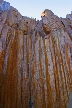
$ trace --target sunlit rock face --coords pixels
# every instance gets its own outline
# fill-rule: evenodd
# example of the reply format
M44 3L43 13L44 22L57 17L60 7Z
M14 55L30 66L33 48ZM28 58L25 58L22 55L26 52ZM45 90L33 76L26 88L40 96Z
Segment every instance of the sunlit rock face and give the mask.
M53 12L47 9L42 12L41 17L42 18L39 22L38 20L29 18L30 17L23 16L18 12L19 11L11 6L10 7L11 8L6 8L7 9L2 11L0 15L0 107L3 108L67 108L69 99L70 92L72 91L72 44L71 29L72 31L71 25L71 21L68 16L66 19L61 18L57 17ZM69 104L70 106L70 101ZM9 2L8 5L9 6Z
M43 23L50 27L50 28L52 31L56 31L62 28L63 25L62 24L58 16L54 15L54 13L50 10L46 9L46 10L43 11L45 12L42 12L41 16L43 20Z

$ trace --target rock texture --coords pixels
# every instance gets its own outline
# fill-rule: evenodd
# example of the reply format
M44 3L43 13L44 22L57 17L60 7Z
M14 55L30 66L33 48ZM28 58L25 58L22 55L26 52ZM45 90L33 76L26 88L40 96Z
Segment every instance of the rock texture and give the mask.
M10 8L10 3L6 2L7 1L0 0L0 13L3 11L11 9Z
M4 1L0 4L0 108L67 108L69 99L70 92L72 91L72 14L66 16L66 18L60 18L56 16L53 12L47 9L45 9L43 13L42 11L41 18L42 18L40 21L23 16L19 13L17 9L13 8L10 4Z

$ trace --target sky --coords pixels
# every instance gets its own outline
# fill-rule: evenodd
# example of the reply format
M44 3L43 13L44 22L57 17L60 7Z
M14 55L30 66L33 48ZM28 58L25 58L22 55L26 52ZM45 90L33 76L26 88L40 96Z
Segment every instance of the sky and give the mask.
M51 10L54 14L60 17L61 17L65 18L67 14L70 14L72 10L72 0L4 0L8 2L9 2L11 6L15 7L22 15L22 16L26 16L30 17L35 18L38 20L39 19L40 21L41 17L42 16L40 16L42 12L46 9L47 9Z

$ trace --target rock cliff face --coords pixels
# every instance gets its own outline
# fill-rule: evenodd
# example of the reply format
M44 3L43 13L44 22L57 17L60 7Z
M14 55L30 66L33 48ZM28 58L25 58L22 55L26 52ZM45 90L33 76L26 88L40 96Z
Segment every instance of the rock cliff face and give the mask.
M13 8L10 4L6 2L1 0L0 7L0 108L67 108L70 93L72 90L72 13L67 15L66 18L60 18L56 16L53 12L47 9L42 12L41 17L42 18L40 21L26 17L22 16L18 11L17 9Z

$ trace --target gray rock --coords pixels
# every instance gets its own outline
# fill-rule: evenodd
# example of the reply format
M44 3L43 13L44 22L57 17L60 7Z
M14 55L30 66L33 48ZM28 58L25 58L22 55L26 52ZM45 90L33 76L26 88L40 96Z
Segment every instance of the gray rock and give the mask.
M72 108L72 93L71 91L69 99L68 108Z
M59 16L58 18L55 14L54 16L54 13L50 10L47 9L43 11L41 15L42 20L44 25L47 25L50 29L52 31L56 31L62 28L63 28L63 26L59 18Z
M67 14L66 17L67 18L71 20L72 22L72 15L71 14Z
M3 1L0 5L0 13L1 11L10 10L10 3L9 3L5 1Z

